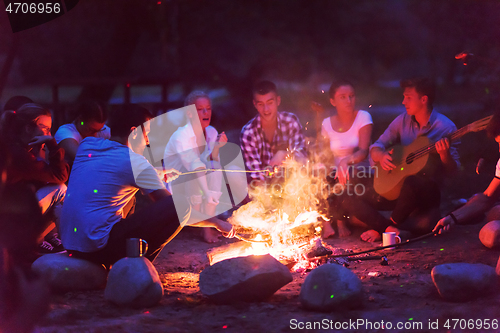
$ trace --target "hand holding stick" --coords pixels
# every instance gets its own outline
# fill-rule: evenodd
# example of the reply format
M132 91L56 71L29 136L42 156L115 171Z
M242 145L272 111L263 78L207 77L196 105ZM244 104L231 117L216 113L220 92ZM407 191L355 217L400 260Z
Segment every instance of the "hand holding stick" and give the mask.
M168 183L178 178L181 174L178 170L173 169L169 169L164 171L164 180L167 184Z

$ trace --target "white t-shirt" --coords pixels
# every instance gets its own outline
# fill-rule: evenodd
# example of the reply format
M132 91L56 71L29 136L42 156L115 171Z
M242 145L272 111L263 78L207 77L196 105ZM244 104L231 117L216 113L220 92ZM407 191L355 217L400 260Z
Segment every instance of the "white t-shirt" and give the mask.
M69 138L73 139L80 143L83 139L81 135L78 131L73 123L68 123L70 124L65 124L59 127L54 137L58 144L63 140ZM99 138L108 139L111 137L110 130L109 126L104 125L101 131L97 132L94 137Z
M144 157L133 152L129 147L114 141L91 137L87 137L81 142L76 155L69 181L68 188L60 219L60 233L66 249L84 252L94 252L104 247L107 243L112 226L123 218L123 209L140 188L145 195L165 187L163 182L153 167ZM140 175L134 176L137 170L141 170Z
M170 138L165 150L164 157L165 167L168 169L172 168L180 171L183 166L187 171L192 171L200 167L205 167L207 159L214 147L218 134L217 130L213 127L209 126L205 129L206 135L206 143L204 151L200 154L196 140L196 136L190 122L184 126L178 128Z
M322 135L329 138L330 148L334 156L335 165L338 166L341 160L347 156L351 155L356 151L359 146L359 130L365 126L373 123L371 116L367 111L359 110L351 127L347 132L337 132L332 127L330 117L323 120L322 125Z

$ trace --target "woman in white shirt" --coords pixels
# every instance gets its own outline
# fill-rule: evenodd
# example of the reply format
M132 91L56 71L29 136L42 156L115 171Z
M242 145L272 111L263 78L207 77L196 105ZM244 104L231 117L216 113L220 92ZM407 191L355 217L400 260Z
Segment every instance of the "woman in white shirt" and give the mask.
M219 149L227 143L227 138L224 132L219 135L216 129L210 125L212 112L211 101L208 95L200 91L194 91L187 96L185 102L186 106L194 104L196 108L196 115L188 111L187 115L189 119L186 125L177 129L170 139L166 147L164 157L165 167L178 170L189 171L208 169L220 169L219 156ZM185 177L173 183L174 190L182 181L185 185L185 191L191 203L193 209L200 211L209 216L215 216L216 207L222 194L221 190L222 178L222 172L201 172L191 175L197 181L191 181ZM213 228L203 228L203 238L209 243L217 241L220 234Z
M370 114L365 111L356 109L355 104L355 92L352 84L345 80L339 80L332 84L329 91L330 102L336 109L337 113L323 120L321 130L322 136L327 143L333 155L333 165L336 171L336 178L339 184L344 186L351 181L349 175L353 173L348 171L351 166L358 167L370 167L367 159L371 136L373 123ZM340 238L350 235L350 231L347 227L340 205L336 205L337 194L332 194L329 199L331 218L336 220ZM336 233L328 221L323 223L323 237L328 238Z

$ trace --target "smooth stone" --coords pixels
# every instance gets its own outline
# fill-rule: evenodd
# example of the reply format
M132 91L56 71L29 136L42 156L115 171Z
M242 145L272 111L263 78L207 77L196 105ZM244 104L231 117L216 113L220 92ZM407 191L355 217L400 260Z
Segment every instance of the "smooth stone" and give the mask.
M56 254L46 254L36 260L32 265L32 269L45 278L51 288L55 292L63 292L102 289L106 285L107 271L104 266L96 264L86 260L71 257L66 253L58 253Z
M489 222L495 220L500 220L500 205L496 205L489 210L486 215L486 221Z
M436 266L432 269L431 273L432 279L441 297L447 300L457 302L462 302L474 299L484 295L488 295L492 289L497 288L498 278L494 268L483 264L457 263L450 263Z
M265 300L272 296L279 289L293 280L293 278L287 267L279 262L273 257L267 254L259 256L253 255L228 259L218 262L202 271L200 275L199 282L200 289L202 293L215 303L226 304L243 301L248 302Z
M301 303L306 309L318 311L328 311L346 309L353 309L359 307L362 303L362 284L358 276L348 269L338 264L325 264L314 269L309 274L302 285L299 298Z
M105 290L105 299L110 301L115 304L126 307L150 307L155 305L160 301L163 296L163 287L157 271L151 262L147 258L141 257L127 258L119 259L112 267L108 276L108 281Z
M479 239L483 245L489 248L496 248L500 247L500 220L494 220L485 224L479 233Z

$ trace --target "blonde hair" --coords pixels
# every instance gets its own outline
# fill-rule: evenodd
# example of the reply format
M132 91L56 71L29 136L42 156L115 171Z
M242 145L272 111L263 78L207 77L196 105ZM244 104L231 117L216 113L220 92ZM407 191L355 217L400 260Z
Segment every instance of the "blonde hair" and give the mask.
M212 103L212 102L209 96L205 92L201 91L192 91L186 98L184 104L184 106L187 106L195 103L198 98L205 98L209 100L211 105Z

